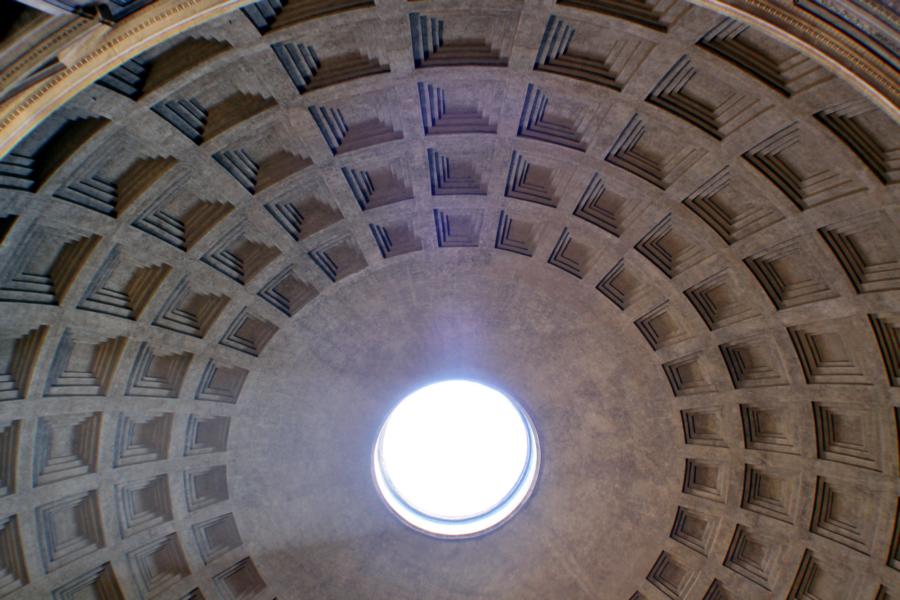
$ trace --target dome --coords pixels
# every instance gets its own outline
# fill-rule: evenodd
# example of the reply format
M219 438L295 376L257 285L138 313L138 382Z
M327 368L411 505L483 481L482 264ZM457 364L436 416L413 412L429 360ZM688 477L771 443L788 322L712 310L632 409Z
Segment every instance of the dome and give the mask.
M896 13L881 2L686 0L157 0L86 7L54 16L20 9L0 51L0 598L278 600L644 599L884 599L900 597L900 231ZM373 473L384 424L403 397L438 381L480 382L510 397L522 443L534 480L520 489L493 481L518 502L485 530L457 536L428 535L399 518Z

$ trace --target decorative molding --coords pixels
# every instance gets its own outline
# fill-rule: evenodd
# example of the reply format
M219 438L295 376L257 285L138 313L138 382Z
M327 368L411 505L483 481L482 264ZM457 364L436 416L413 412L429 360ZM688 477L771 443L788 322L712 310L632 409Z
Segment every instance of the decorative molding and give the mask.
M64 69L13 96L0 106L0 155L4 155L42 120L102 76L149 49L191 28L226 14L251 2L247 0L158 0L117 23L113 28L92 30L59 52L60 61L66 65Z
M770 0L691 0L693 3L758 27L762 31L784 43L825 64L828 69L846 80L896 119L900 110L900 82L896 71L858 41L835 28L822 19L805 10L796 3L775 3Z

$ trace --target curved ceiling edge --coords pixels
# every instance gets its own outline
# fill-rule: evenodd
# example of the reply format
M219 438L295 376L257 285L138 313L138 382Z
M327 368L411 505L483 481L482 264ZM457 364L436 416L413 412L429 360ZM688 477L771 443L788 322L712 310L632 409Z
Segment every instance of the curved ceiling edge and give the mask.
M813 57L854 86L886 112L897 119L900 114L898 107L900 80L894 68L865 46L866 42L841 31L837 27L851 24L829 21L803 8L799 0L795 0L793 4L782 6L770 0L690 0L690 2L758 27L769 35Z
M251 0L160 0L126 18L111 28L99 28L76 40L71 47L61 51L66 68L16 94L0 107L0 156L4 156L36 126L45 118L103 75L143 52L185 31L251 3Z
M144 51L188 29L251 3L247 0L158 0L146 8L125 19L109 30L97 30L80 39L61 53L68 55L67 67L14 96L0 107L0 156L4 156L39 123L67 101L103 75ZM762 0L689 0L693 3L765 28L766 32L812 55L875 102L896 120L900 120L900 110L897 105L897 74L874 53L845 33L798 7L787 8Z

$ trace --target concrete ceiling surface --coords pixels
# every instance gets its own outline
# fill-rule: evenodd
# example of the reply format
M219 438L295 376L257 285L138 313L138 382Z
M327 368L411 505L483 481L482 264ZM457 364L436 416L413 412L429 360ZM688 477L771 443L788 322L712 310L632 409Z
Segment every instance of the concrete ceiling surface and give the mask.
M900 405L900 126L817 61L736 21L679 0L293 1L249 5L188 31L116 69L66 103L0 161L0 598L442 599L886 599L900 596L898 412ZM407 528L382 504L371 480L371 450L380 426L395 402L420 385L450 376L477 379L511 394L530 413L540 438L543 464L535 492L517 515L493 533L465 541L436 540Z

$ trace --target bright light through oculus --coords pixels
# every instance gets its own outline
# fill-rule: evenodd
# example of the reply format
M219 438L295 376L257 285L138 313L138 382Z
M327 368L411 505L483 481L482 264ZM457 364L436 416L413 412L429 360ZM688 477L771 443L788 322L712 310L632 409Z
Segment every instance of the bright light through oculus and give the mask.
M537 439L530 421L518 405L496 390L473 381L451 380L428 385L410 394L397 405L384 424L374 450L374 472L376 484L389 507L414 528L443 537L461 537L473 535L496 526L508 518L527 497L533 486L539 462Z

